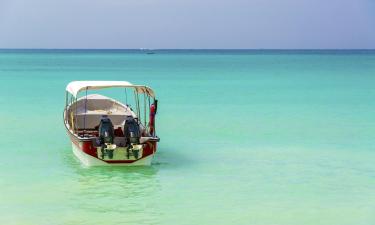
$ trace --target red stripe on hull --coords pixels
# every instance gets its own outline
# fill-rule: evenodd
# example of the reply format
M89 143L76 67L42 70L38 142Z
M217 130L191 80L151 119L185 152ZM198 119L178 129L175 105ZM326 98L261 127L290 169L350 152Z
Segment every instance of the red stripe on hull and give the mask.
M142 157L136 160L103 160L97 157L97 150L95 146L93 146L92 140L86 140L80 139L73 135L71 132L67 131L71 141L76 147L85 153L94 157L100 160L110 164L123 163L132 163L144 158L156 152L157 144L156 142L148 142L144 143L143 152L143 153Z

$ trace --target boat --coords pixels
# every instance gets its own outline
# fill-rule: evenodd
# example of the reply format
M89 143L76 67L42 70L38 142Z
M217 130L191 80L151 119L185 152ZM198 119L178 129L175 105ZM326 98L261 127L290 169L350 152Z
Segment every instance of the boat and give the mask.
M63 119L66 130L71 142L74 155L86 166L95 166L106 165L113 166L150 165L157 149L157 143L161 139L156 135L155 122L155 118L157 111L157 105L158 101L155 97L155 93L150 87L143 85L135 85L126 81L72 81L66 87L66 100L63 115ZM125 103L95 92L101 89L108 89L111 88L124 89ZM128 103L129 94L134 105Z

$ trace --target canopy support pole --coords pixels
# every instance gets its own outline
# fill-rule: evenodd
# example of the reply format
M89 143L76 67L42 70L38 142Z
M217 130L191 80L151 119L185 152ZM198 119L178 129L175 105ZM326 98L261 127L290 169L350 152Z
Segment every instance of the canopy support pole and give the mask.
M138 118L139 122L142 122L141 119L140 105L138 104L140 104L139 101L139 95L137 91L136 90L137 104L137 108Z
M86 121L87 107L87 89L88 89L86 86L85 97L85 109L84 120L84 124L83 137L85 137L86 127Z
M147 124L146 109L146 94L145 92L143 96L144 100L144 125L146 129L147 132Z
M128 89L124 88L125 94L125 96L126 100L125 98L126 102L126 106L128 106L128 99L127 90Z
M76 129L77 115L77 107L78 109L77 104L77 97L75 97L74 100L75 109L74 122L75 120L74 127L74 132L78 135L76 136L80 136L78 134L78 130Z
M157 136L156 133L156 124L154 119L154 126L153 135L156 136ZM155 115L157 111L157 100L154 98L156 97L153 98L156 109L155 107Z
M139 120L139 114L138 103L137 92L135 88L134 91L134 96L135 100L136 114L138 118L138 122Z

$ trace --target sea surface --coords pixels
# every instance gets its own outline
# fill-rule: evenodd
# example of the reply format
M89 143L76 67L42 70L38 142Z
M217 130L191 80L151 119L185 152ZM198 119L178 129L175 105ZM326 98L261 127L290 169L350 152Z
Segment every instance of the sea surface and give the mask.
M161 224L332 225L375 225L375 51L359 50L355 51L261 50L0 50L0 224L4 225ZM150 167L117 168L113 167L84 167L74 156L61 118L65 102L65 86L72 80L126 80L136 84L147 84L155 90L159 103L157 118L157 132L161 139L156 157Z

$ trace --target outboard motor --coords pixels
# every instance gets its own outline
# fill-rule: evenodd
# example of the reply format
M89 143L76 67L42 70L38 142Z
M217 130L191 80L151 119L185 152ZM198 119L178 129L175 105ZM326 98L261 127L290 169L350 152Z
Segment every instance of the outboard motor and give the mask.
M113 144L114 142L114 128L112 123L110 119L106 116L102 116L99 126L99 134L98 143L97 144L101 146L102 157L103 159L106 154L111 160L113 157L113 152L116 147L117 146Z
M129 116L126 119L124 127L124 132L127 144L127 145L132 144L139 144L140 140L140 128L138 122L133 117Z
M128 116L125 121L124 128L124 135L126 140L127 150L127 158L129 158L131 154L137 159L138 159L139 155L139 151L142 145L140 145L140 136L141 138L140 127L138 121L134 118L130 116Z

